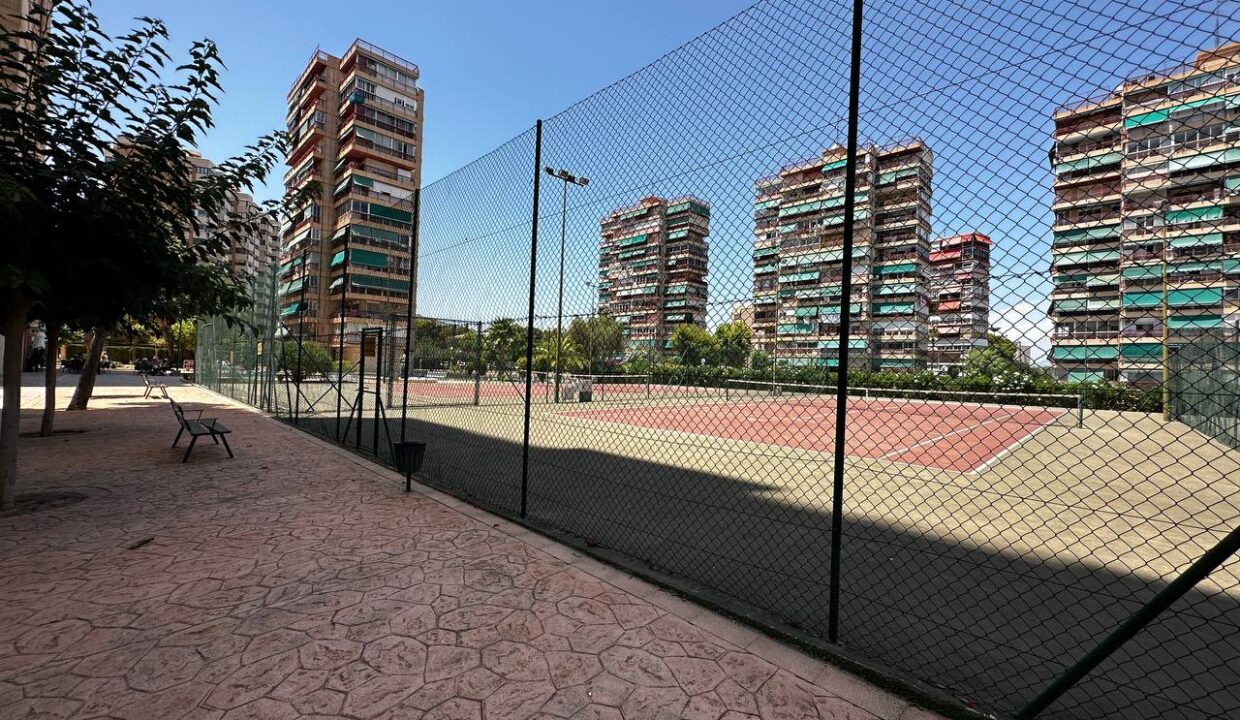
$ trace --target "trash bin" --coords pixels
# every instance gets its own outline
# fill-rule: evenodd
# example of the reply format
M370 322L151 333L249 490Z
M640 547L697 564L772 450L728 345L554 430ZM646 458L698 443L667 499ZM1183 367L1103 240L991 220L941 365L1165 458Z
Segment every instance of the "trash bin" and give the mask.
M592 402L592 380L583 380L579 382L578 391L578 402Z
M408 474L420 472L423 465L427 443L410 441L408 442L398 442L393 444L394 457L396 466L399 471Z
M393 453L396 466L399 471L404 473L406 477L406 492L411 492L411 477L413 473L420 472L424 461L427 444L423 442L408 441L393 443Z

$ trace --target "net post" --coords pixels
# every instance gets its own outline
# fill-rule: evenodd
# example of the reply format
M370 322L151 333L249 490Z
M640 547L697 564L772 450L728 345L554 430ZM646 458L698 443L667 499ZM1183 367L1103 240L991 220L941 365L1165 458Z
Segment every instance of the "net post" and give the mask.
M1084 427L1085 398L1085 393L1088 391L1084 388L1078 389L1077 400L1077 422L1076 426L1078 429Z
M828 609L828 641L838 643L842 540L842 519L844 483L844 444L846 437L849 355L849 333L851 316L852 262L856 197L859 106L862 40L863 0L853 0L851 38L851 58L847 140L847 159L845 181L842 283L839 334L839 369L837 377L837 399L835 429L832 506L829 600Z
M529 278L528 317L526 339L526 378L520 495L520 517L525 518L527 514L528 484L530 451L531 423L531 400L533 369L533 347L537 254L539 199L541 173L541 151L543 124L542 119L537 119L535 127L535 140L533 170L533 195L531 215L530 270Z

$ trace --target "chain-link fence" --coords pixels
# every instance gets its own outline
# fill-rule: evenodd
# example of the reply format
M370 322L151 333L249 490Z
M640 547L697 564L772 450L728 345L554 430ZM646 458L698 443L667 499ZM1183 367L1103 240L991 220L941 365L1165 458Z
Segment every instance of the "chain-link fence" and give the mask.
M1240 266L1240 7L1233 1L1135 3L899 1L867 7L858 26L853 4L831 0L766 0L409 197L410 223L383 236L412 250L407 293L376 309L350 304L357 259L347 243L379 231L343 215L307 250L300 224L290 227L266 336L235 336L206 323L200 336L198 374L207 384L388 463L403 440L426 443L423 481L581 543L772 630L917 686L938 688L985 712L1060 719L1240 717L1240 563L1231 557L1240 527L1240 452L1237 448Z

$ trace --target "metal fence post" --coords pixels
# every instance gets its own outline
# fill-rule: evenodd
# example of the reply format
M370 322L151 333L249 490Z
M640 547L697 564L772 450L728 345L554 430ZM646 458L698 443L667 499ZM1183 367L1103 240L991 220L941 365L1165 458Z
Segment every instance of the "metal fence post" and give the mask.
M412 233L410 238L409 295L406 312L406 331L402 380L402 400L400 442L405 442L406 438L407 402L410 365L410 357L413 351L415 304L416 306L416 272L418 261L420 209L420 199L421 187L416 187L413 192L413 204Z
M299 327L297 343L297 357L296 372L294 380L294 385L296 389L296 398L294 408L294 424L299 424L302 395L301 385L303 374L302 364L304 347L304 335L306 315L306 298L308 279L308 247L303 247L301 267L302 283L300 296L298 304L297 315L299 319ZM283 351L280 356L283 360Z
M340 307L340 321L338 354L336 371L337 379L336 387L337 393L337 400L334 437L337 442L342 442L340 425L341 420L343 389L344 348L347 298L348 294L350 257L349 256L351 231L345 233L342 269L342 291Z
M848 387L850 318L852 281L852 254L854 230L860 82L863 8L863 0L853 0L846 174L845 178L844 217L839 353L834 450L830 569L828 640L838 643L842 539L842 520Z
M520 502L520 517L525 518L527 514L527 506L531 426L531 403L533 360L533 348L538 232L540 180L542 174L541 165L541 149L543 121L540 119L536 121L533 172L533 196L531 214L530 270L529 279L528 317L526 333L526 345L525 401Z
M474 369L474 405L479 407L480 403L481 378L482 366L482 335L483 329L481 320L477 321L476 338L476 345Z
M1170 583L1151 600L1072 666L1066 670L1049 686L1026 704L1016 715L1017 720L1031 720L1087 675L1116 650L1133 637L1160 614L1178 600L1240 549L1240 527L1237 527L1196 561L1182 574Z

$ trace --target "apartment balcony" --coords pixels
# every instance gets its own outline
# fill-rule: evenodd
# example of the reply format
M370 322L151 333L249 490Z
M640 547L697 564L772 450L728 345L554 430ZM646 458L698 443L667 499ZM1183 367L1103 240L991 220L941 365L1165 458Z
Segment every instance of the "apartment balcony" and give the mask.
M383 161L390 162L392 158L408 163L415 163L417 158L414 154L400 151L383 146L351 133L346 137L341 139L338 159L355 161L370 157Z

